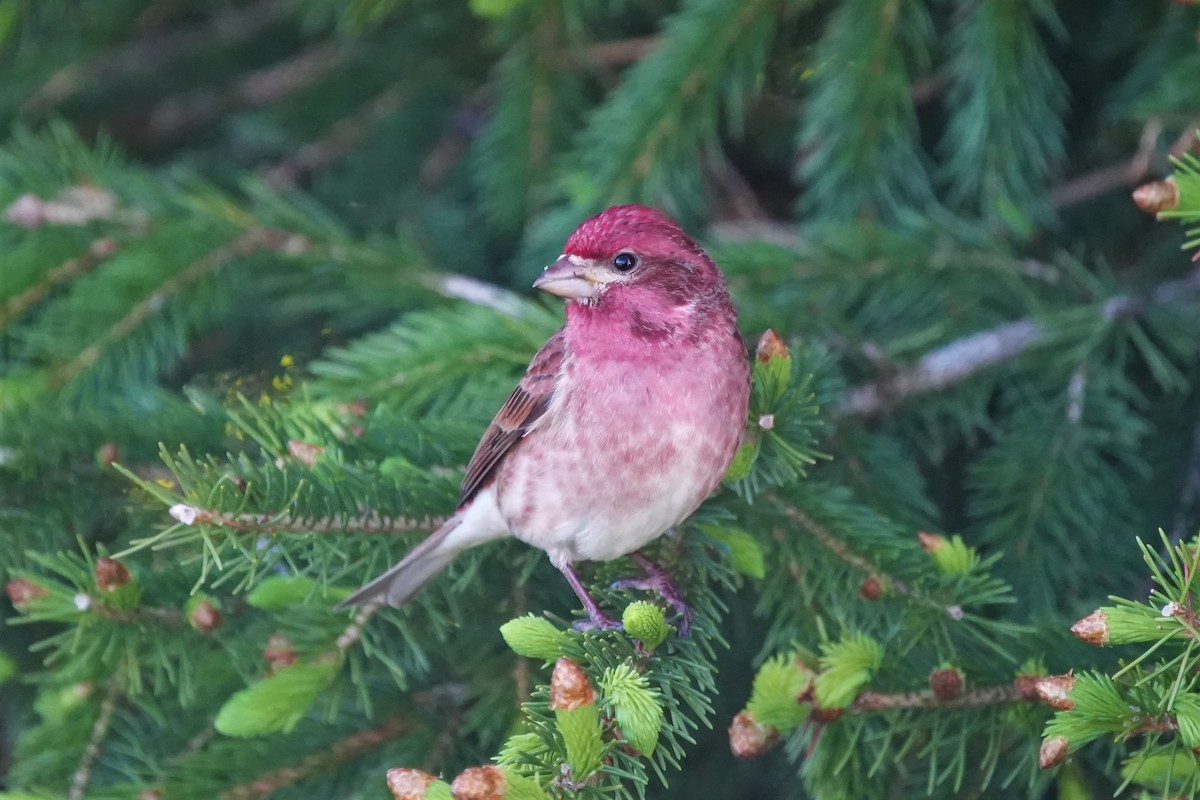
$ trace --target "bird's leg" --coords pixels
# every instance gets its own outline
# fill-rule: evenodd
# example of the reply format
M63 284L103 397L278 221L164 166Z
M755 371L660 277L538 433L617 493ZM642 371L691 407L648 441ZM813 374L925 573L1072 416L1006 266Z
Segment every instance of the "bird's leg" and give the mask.
M575 630L588 630L592 629L609 630L621 628L621 623L609 617L603 612L587 590L572 563L568 562L559 567L562 572L582 603L589 616L589 620L582 620L574 624Z
M623 589L654 590L680 615L679 634L685 639L689 634L693 613L666 571L652 560L639 552L630 553L630 557L642 570L646 577L639 579L622 579L611 585L613 589Z

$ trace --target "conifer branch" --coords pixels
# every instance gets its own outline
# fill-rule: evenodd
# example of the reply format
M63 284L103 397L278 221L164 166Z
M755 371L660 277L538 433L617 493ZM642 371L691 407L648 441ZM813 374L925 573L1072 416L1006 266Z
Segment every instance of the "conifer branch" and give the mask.
M263 514L222 512L182 503L170 507L169 514L186 525L198 524L230 529L240 532L258 534L290 533L317 534L357 533L364 534L389 534L433 530L445 522L446 517L385 517L373 512L354 517L327 516L318 518L293 517L283 513Z
M84 253L68 260L46 273L40 281L19 294L8 299L0 308L0 328L1 330L42 299L54 288L87 273L115 253L119 246L115 240L102 238L92 242Z
M74 358L56 371L54 386L61 387L95 364L106 350L136 330L147 320L163 308L167 300L229 263L261 249L293 250L303 245L303 239L295 234L268 228L252 228L233 240L213 250L164 282L157 290L132 307L129 312Z
M944 612L954 619L962 619L963 609L957 605L944 605L922 594L903 581L887 574L863 556L856 552L815 519L799 509L789 506L785 510L785 514L791 519L799 524L802 530L810 535L820 544L842 561L864 572L868 578L883 582L887 589L903 596L908 597L921 604L930 606Z
M269 186L278 189L297 185L317 172L326 169L350 154L372 127L398 111L406 97L398 86L393 85L376 95L350 116L340 120L323 136L305 145L285 159L260 171Z
M1162 130L1162 122L1155 117L1147 121L1143 127L1137 150L1128 160L1096 169L1051 189L1049 199L1052 206L1056 208L1070 207L1121 188L1131 188L1142 182L1150 172L1151 158Z
M341 65L345 61L346 49L327 43L314 46L289 59L245 75L234 85L221 91L206 89L195 90L167 100L151 110L145 120L133 134L151 140L171 139L210 122L234 107L260 107L283 99L312 85Z
M40 116L65 102L86 88L145 74L151 74L168 64L217 47L234 45L252 38L280 16L286 5L278 0L259 0L243 6L232 6L195 25L170 29L164 32L132 40L120 49L85 63L74 63L57 71L21 106L22 115Z
M931 690L891 693L866 690L861 692L846 711L851 714L876 713L904 709L951 709L974 708L1034 701L1038 698L1025 695L1018 686L1019 678L1015 682L971 689L952 699L939 699Z
M989 367L1012 360L1049 340L1054 332L1042 322L1027 318L969 335L930 351L911 366L891 376L854 387L844 394L834 412L837 417L871 416L885 412L913 396L943 389L963 382ZM1200 293L1200 268L1184 278L1161 283L1144 293L1114 295L1099 307L1098 316L1107 321L1141 316L1149 307L1191 299Z
M304 758L294 766L268 772L249 782L232 787L221 794L222 800L256 800L350 760L357 758L391 740L402 736L415 728L414 723L403 717L393 717L378 727L356 733Z
M67 800L83 800L96 762L103 748L103 742L110 728L120 696L119 682L114 678L109 679L107 691L100 705L98 716L94 724L87 744L80 762L73 776Z

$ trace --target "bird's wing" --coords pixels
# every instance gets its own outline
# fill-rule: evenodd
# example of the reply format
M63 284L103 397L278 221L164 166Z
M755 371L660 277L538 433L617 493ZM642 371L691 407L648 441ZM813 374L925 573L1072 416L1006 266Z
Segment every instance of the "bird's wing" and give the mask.
M560 329L535 355L520 382L500 409L483 436L468 465L460 490L460 506L472 498L492 477L504 457L544 414L549 407L557 384L557 379L566 351L565 333Z

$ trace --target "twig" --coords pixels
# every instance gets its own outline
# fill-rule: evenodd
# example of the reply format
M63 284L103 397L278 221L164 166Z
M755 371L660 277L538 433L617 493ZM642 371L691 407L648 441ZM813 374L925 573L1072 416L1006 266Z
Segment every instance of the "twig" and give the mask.
M902 693L891 693L872 691L862 691L846 712L853 714L870 713L902 709L949 709L976 708L1037 700L1023 694L1014 683L969 689L957 697L941 700L928 690Z
M275 188L295 186L309 176L345 158L363 138L367 131L399 109L403 101L403 94L398 87L392 86L375 96L351 116L339 121L322 137L305 145L282 161L261 171L267 184Z
M939 390L966 380L987 368L1013 359L1050 339L1053 330L1037 320L1023 319L964 337L927 353L913 365L885 379L862 384L845 392L834 412L837 417L869 416L881 413L913 396ZM1159 284L1144 294L1120 294L1109 299L1099 308L1098 317L1109 321L1140 316L1149 307L1180 301L1200 294L1200 268L1184 278Z
M308 534L341 533L386 534L432 530L445 522L446 518L429 516L422 518L396 516L388 517L372 512L355 517L328 516L316 518L294 517L282 512L269 514L229 513L205 509L189 504L180 503L170 507L169 514L186 525L198 524L231 529L245 533L264 534L295 532Z
M120 49L86 63L74 63L55 72L22 106L22 115L41 116L89 86L111 83L116 80L142 75L154 74L166 64L220 47L226 47L251 38L280 16L287 6L277 0L259 0L248 5L231 7L194 26L173 29L168 32L134 40Z
M344 762L354 759L375 748L412 730L414 726L407 718L393 717L378 727L354 734L304 758L293 767L288 767L266 773L251 782L232 787L220 795L225 800L257 800Z
M105 350L131 333L165 306L166 300L227 264L260 249L267 248L284 250L293 249L297 238L295 234L264 228L252 228L232 241L213 250L166 281L152 294L132 307L129 312L74 358L56 371L54 385L62 386L95 364Z
M838 558L865 573L867 577L884 581L889 590L897 594L911 598L916 602L941 611L956 620L963 619L963 609L958 605L944 605L912 588L906 583L883 572L874 564L852 549L816 520L801 510L790 506L784 506L784 514L799 524L802 529Z
M1049 193L1049 201L1052 207L1063 208L1079 204L1117 189L1133 187L1144 180L1149 173L1155 148L1163 129L1161 120L1153 116L1144 125L1140 136L1138 149L1131 158L1126 161L1100 168L1052 188Z
M658 43L660 37L654 36L646 36L606 42L595 43L588 48L585 55L585 60L594 64L607 67L617 67L626 65L640 60L650 53Z
M151 111L143 124L138 126L137 134L151 140L173 138L192 128L211 122L233 107L258 107L277 101L308 87L340 65L345 59L345 49L323 42L304 51L292 58L246 75L232 87L223 90L199 89L165 101Z
M516 294L504 288L470 276L455 274L431 274L424 282L432 290L446 297L464 300L477 305L485 306L511 317L521 317L525 308L521 298Z
M368 621L380 610L384 607L385 602L379 598L360 607L349 625L340 633L335 642L337 652L342 655L361 640L363 629Z
M117 251L118 245L113 239L101 238L92 242L84 253L68 260L46 273L41 280L21 293L10 298L0 308L0 329L5 327L48 294L54 288L86 273L111 256Z
M83 800L96 762L103 748L103 742L110 728L120 695L119 683L114 676L109 681L108 688L99 708L99 713L80 762L73 776L67 800Z

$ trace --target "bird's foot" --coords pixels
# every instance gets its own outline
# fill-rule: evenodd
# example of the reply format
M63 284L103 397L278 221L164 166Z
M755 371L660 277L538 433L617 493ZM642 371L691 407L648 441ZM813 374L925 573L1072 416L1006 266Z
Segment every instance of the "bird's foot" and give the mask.
M573 628L580 631L591 630L617 630L622 628L622 624L608 616L601 610L598 604L587 590L578 574L572 565L568 563L560 568L569 583L579 598L588 614L588 619L581 620L574 624Z
M619 630L623 627L621 622L613 619L602 612L597 608L588 619L580 620L573 624L572 628L577 631L602 630Z
M635 552L630 557L643 570L645 577L618 580L611 585L615 589L631 589L657 592L666 601L679 616L679 633L682 638L687 638L690 633L690 626L694 616L693 612L665 570L655 562L645 556Z

